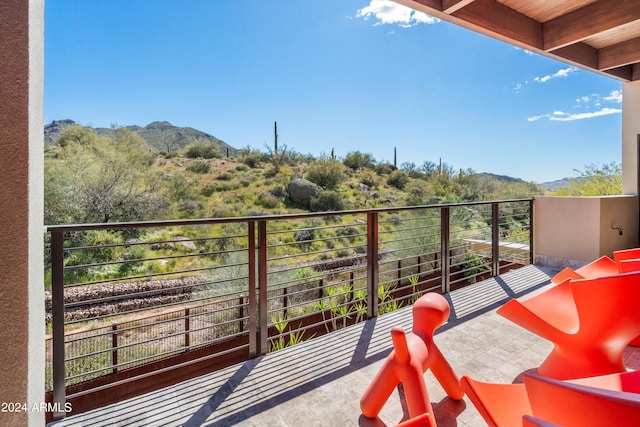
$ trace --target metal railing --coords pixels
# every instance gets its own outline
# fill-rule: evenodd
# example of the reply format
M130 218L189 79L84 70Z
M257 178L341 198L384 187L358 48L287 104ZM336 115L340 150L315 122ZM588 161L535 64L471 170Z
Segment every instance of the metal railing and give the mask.
M445 292L532 262L532 199L487 202L240 218L49 226L51 264L50 275L51 291L46 305L51 334L47 340L47 385L55 404L92 393L195 364L206 363L234 354L246 360L405 306L427 291Z

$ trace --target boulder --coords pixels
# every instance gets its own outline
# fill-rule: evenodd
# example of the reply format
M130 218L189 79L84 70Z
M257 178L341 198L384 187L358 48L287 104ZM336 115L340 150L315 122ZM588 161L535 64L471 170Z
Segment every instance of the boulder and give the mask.
M291 200L298 204L309 208L311 199L323 190L320 186L302 178L293 178L287 188L288 193Z

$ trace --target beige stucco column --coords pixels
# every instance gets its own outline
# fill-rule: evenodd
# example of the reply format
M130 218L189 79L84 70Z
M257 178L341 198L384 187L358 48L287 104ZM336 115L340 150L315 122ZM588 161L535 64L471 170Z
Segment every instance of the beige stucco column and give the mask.
M44 401L44 356L43 223L43 154L44 6L43 0L1 0L0 5L0 403L25 403L27 411L6 404L3 408L13 412L0 412L0 426L44 425L44 413L31 410L33 405Z
M631 83L623 83L623 102L622 125L622 160L623 182L623 194L631 194L635 195L640 194L638 190L638 135L640 135L640 81L636 81Z

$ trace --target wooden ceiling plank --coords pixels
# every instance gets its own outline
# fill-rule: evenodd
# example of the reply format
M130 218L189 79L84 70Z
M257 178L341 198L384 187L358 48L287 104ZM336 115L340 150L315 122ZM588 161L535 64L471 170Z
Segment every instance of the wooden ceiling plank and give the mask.
M468 5L475 0L442 0L442 6L443 12L447 14L451 14L464 7Z
M638 62L640 62L640 37L603 48L599 50L599 70L606 70Z
M550 51L578 42L595 35L632 22L640 19L640 0L600 0L558 17L543 24L544 38L544 51Z
M480 28L479 32L502 39L513 40L539 49L543 49L542 24L494 0L475 0L452 14L451 16L458 18Z

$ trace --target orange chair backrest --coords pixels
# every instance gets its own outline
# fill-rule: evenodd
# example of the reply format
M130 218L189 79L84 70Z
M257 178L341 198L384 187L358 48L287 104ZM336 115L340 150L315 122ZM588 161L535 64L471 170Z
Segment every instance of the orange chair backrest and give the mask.
M640 299L640 272L636 272L597 278L569 281L580 321L580 332L587 340L590 334L595 334L600 341L606 336L615 335L618 340L631 340L640 334L640 311L637 306ZM602 327L611 324L610 328Z
M542 377L525 376L525 384L533 416L566 427L597 427L608 426L625 427L638 426L640 418L640 394L630 393L606 390Z

